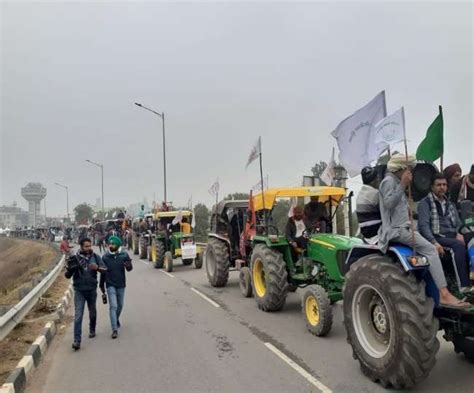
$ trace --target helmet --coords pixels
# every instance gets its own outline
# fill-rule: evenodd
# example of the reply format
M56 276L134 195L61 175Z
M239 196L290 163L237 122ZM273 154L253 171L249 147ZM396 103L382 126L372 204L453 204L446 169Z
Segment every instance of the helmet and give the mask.
M368 166L362 169L361 174L363 183L366 184L366 185L371 183L376 179L378 174L376 169Z

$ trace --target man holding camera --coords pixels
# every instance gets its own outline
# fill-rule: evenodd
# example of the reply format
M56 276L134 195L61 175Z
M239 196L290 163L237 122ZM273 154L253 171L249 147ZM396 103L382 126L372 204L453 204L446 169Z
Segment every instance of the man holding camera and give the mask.
M74 341L71 347L76 351L80 349L82 332L82 323L85 305L87 303L89 314L89 338L95 337L96 319L97 279L97 272L104 272L106 268L99 255L95 254L92 249L92 243L90 239L86 237L80 240L80 248L76 254L68 258L66 266L65 278L73 278L75 315L74 318Z
M118 338L118 328L120 328L120 316L123 309L126 281L125 271L131 271L133 268L131 259L127 252L121 249L122 242L120 238L112 235L109 239L109 251L103 257L103 261L107 269L106 274L101 274L100 285L101 290L105 295L105 286L109 301L109 310L112 333L112 339Z

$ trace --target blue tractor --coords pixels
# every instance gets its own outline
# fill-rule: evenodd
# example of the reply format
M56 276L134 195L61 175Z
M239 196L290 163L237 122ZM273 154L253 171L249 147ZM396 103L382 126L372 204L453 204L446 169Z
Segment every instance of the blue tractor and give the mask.
M352 346L354 358L359 361L362 372L375 382L381 383L383 387L409 388L426 378L434 366L440 345L437 336L438 330L444 330L444 339L453 343L456 353L463 353L468 360L474 361L474 305L466 310L440 306L439 293L429 272L429 261L418 255L413 257L411 248L397 244L391 245L386 254L382 253L378 246L364 244L353 247L346 260L346 278L343 295L344 322L348 338L348 343ZM458 287L453 261L448 257L443 261L443 265L451 293L456 294L461 298ZM474 265L474 241L470 241L469 251ZM465 237L472 239L472 233L464 232ZM474 304L473 299L466 299ZM469 223L469 217L465 222Z

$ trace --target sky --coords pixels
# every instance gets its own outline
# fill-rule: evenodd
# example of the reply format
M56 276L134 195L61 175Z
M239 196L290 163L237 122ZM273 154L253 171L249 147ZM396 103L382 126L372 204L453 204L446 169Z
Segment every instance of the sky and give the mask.
M136 101L165 114L168 199L181 206L189 199L211 205L214 199L207 190L218 177L222 194L247 191L260 179L257 162L244 169L250 151L258 136L262 136L263 168L271 187L298 185L316 161L328 160L336 141L330 135L339 122L369 101L379 92L385 89L389 114L404 105L409 150L414 152L442 104L445 124L445 164L459 162L466 173L474 161L473 92L473 6L471 2L329 2L216 2L212 3L154 2L1 2L0 205L15 202L26 208L19 189L29 182L41 182L47 189L47 213L52 216L65 215L65 192L55 182L69 186L70 209L82 202L95 204L100 195L100 169L84 161L88 159L104 164L105 206L125 206L145 199L161 201L163 197L162 122L159 117L133 105ZM349 181L349 187L358 190L361 177Z

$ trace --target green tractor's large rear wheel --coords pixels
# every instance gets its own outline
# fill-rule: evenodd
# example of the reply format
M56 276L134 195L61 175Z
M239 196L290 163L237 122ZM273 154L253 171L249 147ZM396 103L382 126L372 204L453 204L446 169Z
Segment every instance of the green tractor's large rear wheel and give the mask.
M153 239L152 244L150 248L151 258L154 268L158 269L163 268L164 263L165 247L164 243L163 242L159 240Z
M270 248L263 244L257 244L253 250L251 258L252 286L255 299L259 308L264 311L277 311L282 309L285 303L288 290L288 276L285 262L281 253Z
M227 283L229 275L230 261L228 245L225 241L215 238L210 238L207 245L205 254L206 268L208 279L211 285L215 287L224 287Z
M302 310L307 329L312 334L316 336L325 336L330 330L332 326L333 318L332 310L327 292L319 285L310 285L304 289L302 300Z
M147 255L148 239L144 236L140 236L139 241L139 258L142 259L147 259L148 255Z
M350 270L347 274L343 293L344 299L344 322L348 337L348 342L352 346L354 359L359 360L362 372L375 382L379 382L385 387L393 387L398 389L411 387L425 379L435 365L439 342L436 335L438 330L438 320L433 317L434 302L425 295L425 281L420 281L412 274L407 274L399 264L382 255L371 255L362 258L351 266Z

